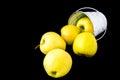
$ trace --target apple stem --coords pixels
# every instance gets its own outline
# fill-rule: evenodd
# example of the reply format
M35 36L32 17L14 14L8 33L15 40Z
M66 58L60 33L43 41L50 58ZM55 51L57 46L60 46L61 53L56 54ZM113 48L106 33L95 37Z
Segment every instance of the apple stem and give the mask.
M40 45L39 43L34 49L36 50Z
M81 33L82 32L84 31L84 26L80 26Z

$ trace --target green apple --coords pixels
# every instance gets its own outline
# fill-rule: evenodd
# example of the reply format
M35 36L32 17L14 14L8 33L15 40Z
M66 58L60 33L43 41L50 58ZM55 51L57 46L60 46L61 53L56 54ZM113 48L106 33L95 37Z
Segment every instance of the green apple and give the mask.
M42 53L46 54L51 50L57 48L59 48L65 50L66 48L66 43L62 37L57 33L52 31L48 32L47 32L42 35L40 42L40 49Z
M73 42L76 36L80 33L80 29L77 27L73 25L66 25L62 27L61 30L61 35L68 45L72 45Z
M71 14L68 20L68 24L72 25L76 25L77 21L82 18L87 16L82 12L80 11L76 11L78 12L73 12L75 13Z
M94 33L94 29L93 25L91 21L88 17L84 17L80 19L77 21L76 27L80 28L80 32L88 31L89 32Z
M69 53L62 49L54 49L50 51L49 51L47 55L46 53L46 57L45 55L43 62L43 66L45 70L48 75L54 78L59 78L64 76L69 73L70 69L71 71L72 63L72 58Z
M87 57L91 57L95 55L97 51L97 47L98 47L96 38L95 37L91 32L83 32L79 34L75 39L73 43L73 52L78 55L83 55Z

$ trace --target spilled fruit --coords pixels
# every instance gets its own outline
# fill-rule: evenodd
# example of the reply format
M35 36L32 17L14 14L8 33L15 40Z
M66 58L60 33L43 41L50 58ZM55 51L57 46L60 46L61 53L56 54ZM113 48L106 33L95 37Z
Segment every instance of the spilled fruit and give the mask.
M79 55L83 55L87 57L92 57L96 54L98 45L97 42L96 38L95 37L92 33L88 32L83 32L79 34L75 39L73 43L73 50L75 54Z
M93 25L89 18L88 17L84 17L84 18L79 19L76 25L76 28L77 26L80 30L80 32L85 32L86 31L90 32L94 34L94 30Z
M54 49L48 52L48 54L44 57L43 64L45 70L48 75L54 78L59 78L64 76L71 70L72 64L72 58L69 53L62 49L57 49L59 48L55 49Z
M73 42L76 37L80 32L80 29L77 27L73 25L66 25L62 27L61 30L61 35L68 45L72 45Z
M52 31L48 32L47 32L42 35L40 42L40 46L39 47L41 52L45 54L46 54L51 50L57 48L59 48L65 50L66 48L66 43L62 37L57 33Z
M40 40L40 44L36 47L39 47L40 51L44 54L45 54L45 56L43 60L43 67L47 75L52 77L55 78L59 78L64 76L68 74L70 71L72 67L73 62L72 60L72 56L66 51L66 47L67 45L72 47L73 53L79 56L83 56L88 58L92 57L96 54L98 49L98 45L97 40L94 35L94 27L91 21L88 16L86 16L83 12L79 11L76 11L69 17L68 22L66 25L62 26L60 32L60 36L58 33L51 31L47 32L43 34Z

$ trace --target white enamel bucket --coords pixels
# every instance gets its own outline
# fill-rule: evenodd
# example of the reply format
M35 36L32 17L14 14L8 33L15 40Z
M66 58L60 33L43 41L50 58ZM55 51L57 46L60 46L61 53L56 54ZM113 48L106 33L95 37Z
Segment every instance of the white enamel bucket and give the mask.
M84 7L79 9L75 12L81 11L79 12L81 12L87 16L88 16L88 17L91 21L93 25L94 29L94 34L96 38L99 34L103 34L101 35L96 39L99 40L105 35L105 34L107 30L107 20L104 14L94 8L90 7Z

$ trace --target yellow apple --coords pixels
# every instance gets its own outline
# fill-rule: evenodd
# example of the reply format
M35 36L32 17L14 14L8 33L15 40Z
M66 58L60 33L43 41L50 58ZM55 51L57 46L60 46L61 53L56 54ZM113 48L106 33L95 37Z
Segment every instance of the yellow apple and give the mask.
M91 32L83 32L79 34L75 39L73 43L73 52L78 55L83 55L87 57L91 57L95 55L97 51L97 47L98 47L96 38L95 37Z
M48 75L54 78L59 78L64 76L71 70L72 64L72 58L69 53L62 49L54 49L50 51L49 50L48 54L46 54L45 58L44 56L43 65L45 70Z
M47 32L42 35L40 42L40 46L39 46L42 53L46 54L51 50L57 48L59 48L65 50L66 48L66 43L62 37L57 33L52 31L48 32Z
M73 42L76 36L79 34L80 30L79 28L73 25L66 25L62 27L61 30L61 35L68 45L72 45Z
M77 21L76 27L80 28L80 32L88 31L89 32L94 33L94 29L93 25L91 21L88 17L84 17L80 19Z

